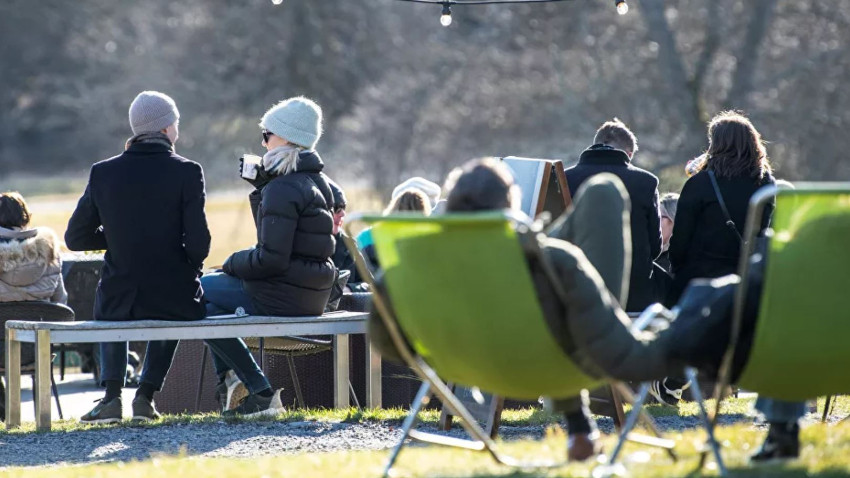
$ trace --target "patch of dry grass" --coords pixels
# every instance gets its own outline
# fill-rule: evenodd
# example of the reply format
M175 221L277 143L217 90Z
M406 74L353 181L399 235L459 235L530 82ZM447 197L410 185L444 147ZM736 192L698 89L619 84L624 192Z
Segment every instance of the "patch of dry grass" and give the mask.
M212 239L210 255L205 264L208 269L221 265L232 252L250 247L256 243L256 232L247 196L250 189L212 194L208 197L206 207L207 218ZM76 205L78 195L52 195L27 198L30 208L33 212L33 225L49 227L62 237L66 229L68 221ZM346 190L349 206L348 211L375 211L381 208L379 196L374 191L363 189Z

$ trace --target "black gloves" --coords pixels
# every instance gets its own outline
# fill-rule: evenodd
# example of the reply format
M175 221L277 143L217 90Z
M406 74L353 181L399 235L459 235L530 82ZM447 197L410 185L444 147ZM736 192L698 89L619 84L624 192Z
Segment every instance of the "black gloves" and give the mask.
M242 178L253 186L258 190L263 188L268 182L272 180L274 176L270 175L264 168L262 164L256 165L256 171L257 173L255 179L245 178L242 174L244 166L244 157L240 157L239 162L239 173Z

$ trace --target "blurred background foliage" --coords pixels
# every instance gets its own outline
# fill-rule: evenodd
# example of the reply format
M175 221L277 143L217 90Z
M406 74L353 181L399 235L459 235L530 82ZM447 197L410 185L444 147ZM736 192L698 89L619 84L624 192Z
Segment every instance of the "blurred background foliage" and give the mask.
M515 155L576 160L601 122L617 115L638 134L640 149L633 162L660 175L665 190L677 190L683 182L683 164L705 148L705 121L727 107L746 111L769 143L768 150L780 176L792 180L850 179L850 163L842 157L850 147L850 90L845 86L850 75L850 2L843 0L630 0L631 13L619 17L611 0L585 0L544 4L455 7L452 27L439 26L439 7L382 0L285 0L279 7L266 0L148 0L140 3L127 0L3 0L0 4L0 188L21 190L24 194L80 192L91 163L119 153L130 133L126 111L135 94L144 89L162 90L176 98L182 114L178 152L204 164L210 189L230 189L239 184L235 160L245 151L260 152L258 118L273 102L302 93L324 106L326 132L318 147L330 175L344 183L385 193L407 176L418 174L439 182L451 168L472 157Z

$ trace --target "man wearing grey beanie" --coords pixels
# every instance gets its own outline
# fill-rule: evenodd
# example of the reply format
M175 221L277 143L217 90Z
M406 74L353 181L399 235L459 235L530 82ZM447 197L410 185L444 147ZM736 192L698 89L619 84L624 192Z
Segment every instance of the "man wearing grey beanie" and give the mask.
M173 99L160 92L144 91L134 99L129 109L129 122L133 133L122 154L92 165L88 184L69 222L65 237L68 248L75 251L106 250L103 270L96 294L94 312L95 320L117 321L147 319L174 320L198 320L205 317L205 304L200 279L202 267L210 248L210 236L204 211L205 193L203 170L199 164L177 155L173 148L178 136L179 111ZM121 389L124 385L127 362L127 347L126 343L100 343L101 380L107 391L104 399L80 420L86 423L112 423L122 420ZM148 343L139 389L132 404L133 419L146 421L159 417L152 398L155 392L161 390L176 349L177 341L153 341ZM231 362L234 371L251 392L274 395L268 382L243 342L238 339L216 339L206 341L211 349Z

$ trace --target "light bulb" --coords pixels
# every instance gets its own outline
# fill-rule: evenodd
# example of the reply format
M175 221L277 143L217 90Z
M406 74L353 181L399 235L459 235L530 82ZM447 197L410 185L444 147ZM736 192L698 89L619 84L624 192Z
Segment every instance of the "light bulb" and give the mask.
M281 5L283 2L283 0L272 0L272 3L275 5Z
M440 20L441 25L445 27L451 26L452 22L452 18L451 14L443 14L445 15L441 15Z
M616 7L618 14L623 15L627 14L629 10L629 7L625 0L618 0L616 4Z

